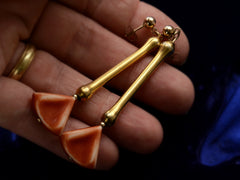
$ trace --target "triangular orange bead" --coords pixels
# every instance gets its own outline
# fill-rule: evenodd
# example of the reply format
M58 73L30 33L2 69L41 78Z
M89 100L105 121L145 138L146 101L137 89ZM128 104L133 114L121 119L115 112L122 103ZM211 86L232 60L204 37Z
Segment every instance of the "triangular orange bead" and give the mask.
M62 143L63 146L66 152L73 161L82 166L88 168L92 169L95 168L97 160L102 129L102 126L93 126L95 127L90 127L77 130L69 131L63 133L61 137Z
M47 93L34 93L33 96L33 103L35 110L41 121L48 129L57 135L61 135L62 132L68 119L75 101L75 98L71 96L62 95Z

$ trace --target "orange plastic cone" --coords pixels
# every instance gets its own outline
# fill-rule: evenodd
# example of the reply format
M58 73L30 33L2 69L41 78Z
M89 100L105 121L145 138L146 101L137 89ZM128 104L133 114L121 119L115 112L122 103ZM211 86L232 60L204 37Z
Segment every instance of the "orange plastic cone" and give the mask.
M92 169L95 168L97 161L98 153L102 130L102 126L92 126L94 127L90 127L71 131L64 132L61 136L62 144L66 152L73 161L82 166L88 168Z
M71 96L62 95L47 93L34 93L33 96L33 105L37 114L39 117L42 123L51 131L57 135L61 135L62 132L68 119L75 101L75 98Z

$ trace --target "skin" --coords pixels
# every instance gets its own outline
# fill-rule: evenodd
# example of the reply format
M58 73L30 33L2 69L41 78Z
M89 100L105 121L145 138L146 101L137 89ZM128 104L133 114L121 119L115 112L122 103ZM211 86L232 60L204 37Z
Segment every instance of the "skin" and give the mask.
M156 28L160 30L166 25L178 27L172 20L159 10L145 3L134 0L92 0L71 0L51 1L11 0L7 1L1 0L0 5L0 95L0 126L20 135L62 157L67 158L62 148L58 137L52 134L37 122L31 106L31 99L34 91L73 95L77 88L89 82L131 54L149 38L151 34L145 29L137 32L138 40L135 44L125 40L124 35L129 27L138 27L148 15L157 18ZM118 159L118 146L140 153L150 153L160 146L163 138L163 130L159 121L149 113L132 103L128 103L113 127L105 129L101 141L98 160L97 169L108 169L114 166ZM189 51L189 43L183 31L176 43L176 47L174 55L161 65L136 94L135 98L142 102L147 104L160 111L172 114L184 114L188 112L194 100L194 89L190 78L171 65L180 65L184 63ZM102 87L89 101L77 103L74 108L71 116L67 123L65 130L71 130L99 124L102 114L116 102L119 96ZM29 41L37 47L36 55L30 67L19 81L8 78L8 74L14 66L24 50L26 41ZM108 85L120 91L124 92L153 57L147 56L112 80Z

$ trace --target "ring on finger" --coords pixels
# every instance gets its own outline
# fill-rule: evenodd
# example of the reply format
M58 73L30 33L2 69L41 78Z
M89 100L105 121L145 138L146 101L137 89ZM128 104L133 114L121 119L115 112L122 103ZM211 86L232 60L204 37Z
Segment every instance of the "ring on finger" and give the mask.
M23 53L19 59L17 63L13 69L11 71L8 76L9 77L16 80L20 80L21 79L23 75L29 67L35 55L35 53L36 49L34 45L31 44L27 44L25 49Z

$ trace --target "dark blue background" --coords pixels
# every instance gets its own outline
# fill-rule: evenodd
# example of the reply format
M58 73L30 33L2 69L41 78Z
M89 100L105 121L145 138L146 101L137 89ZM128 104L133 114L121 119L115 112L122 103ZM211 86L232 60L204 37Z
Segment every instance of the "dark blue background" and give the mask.
M228 153L234 157L231 161L223 161L229 158L224 156L223 152L215 151L216 143L227 138L234 138L235 134L230 133L232 127L238 127L237 121L239 117L240 108L238 105L238 99L240 95L238 93L240 74L240 67L238 49L239 45L239 21L240 15L237 8L239 6L237 2L232 0L226 1L173 1L145 0L160 9L168 15L178 23L188 36L190 42L191 48L187 63L180 69L186 73L192 80L196 89L196 98L192 109L187 115L181 116L171 116L163 114L148 107L144 107L160 119L165 132L165 137L163 143L159 149L150 155L140 155L121 149L119 163L111 170L106 172L86 170L59 158L47 151L21 138L15 136L4 130L0 130L0 179L11 179L15 177L30 179L62 179L66 178L91 179L101 178L108 179L175 179L179 178L190 179L238 179L240 169L238 158L239 142L225 143L223 145ZM211 153L217 156L212 159ZM224 129L228 125L228 130ZM9 141L11 138L13 142Z

